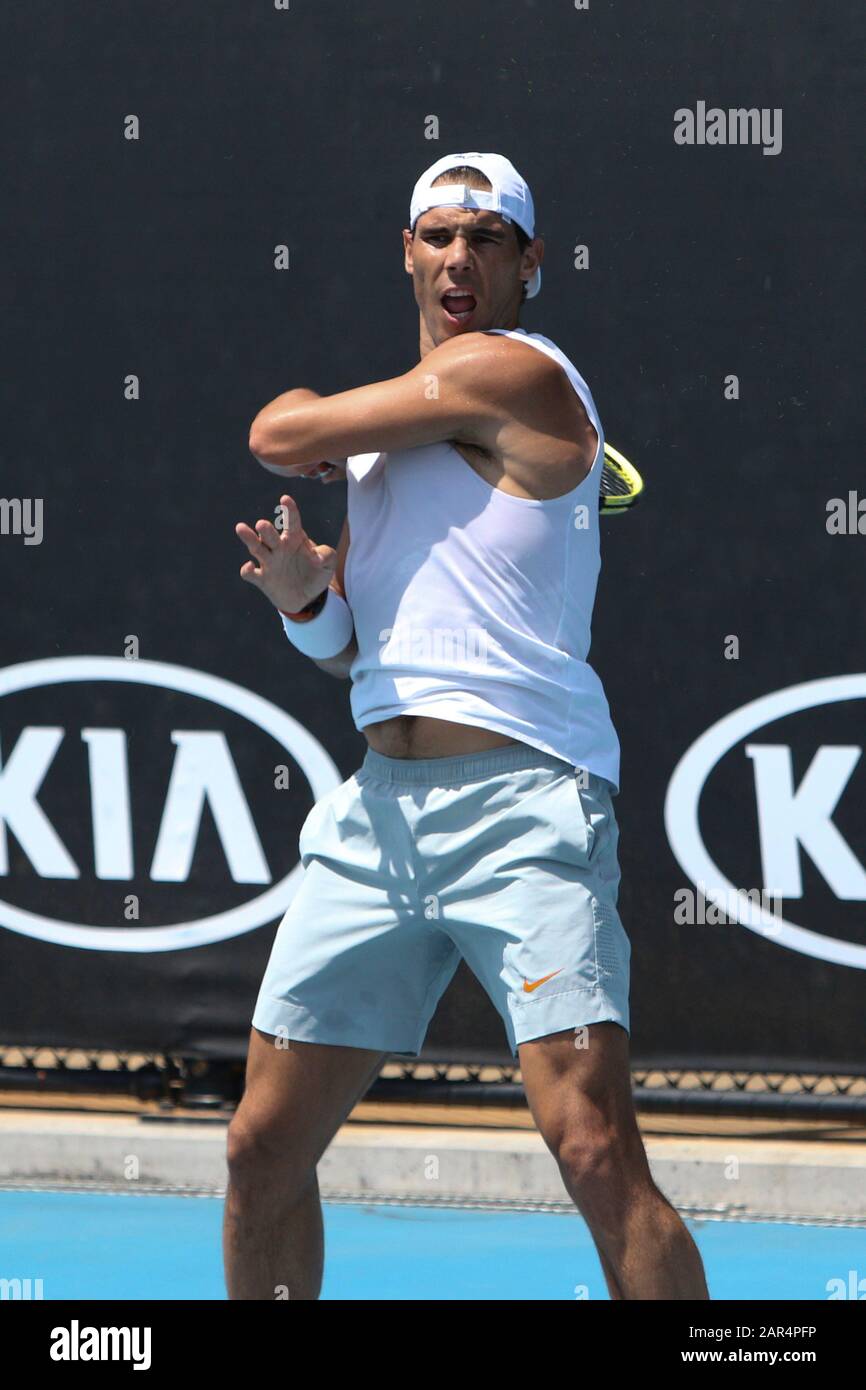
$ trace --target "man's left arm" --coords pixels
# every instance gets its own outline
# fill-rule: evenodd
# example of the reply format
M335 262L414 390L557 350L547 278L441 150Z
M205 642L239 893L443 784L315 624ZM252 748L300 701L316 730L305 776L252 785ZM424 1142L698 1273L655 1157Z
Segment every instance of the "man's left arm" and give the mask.
M321 398L303 388L280 395L259 413L251 426L249 448L262 464L293 473L320 461L376 451L392 451L452 439L490 447L509 411L507 348L501 338L473 332L440 344L405 375Z

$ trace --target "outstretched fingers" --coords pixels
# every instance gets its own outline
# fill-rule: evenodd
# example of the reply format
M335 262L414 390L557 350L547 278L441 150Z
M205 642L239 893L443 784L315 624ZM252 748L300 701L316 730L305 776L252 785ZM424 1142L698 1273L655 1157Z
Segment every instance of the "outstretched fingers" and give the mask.
M257 567L252 560L248 560L242 566L239 572L241 578L247 582L252 583L258 587L263 576L263 570Z
M238 522L235 528L236 534L248 550L253 559L263 562L268 553L268 549L262 542L256 531L244 522Z
M283 534L299 533L303 531L299 509L294 499L288 494L283 493L279 500L280 504L279 511L280 529Z
M267 549L272 551L278 547L280 543L280 532L276 529L271 521L266 519L258 519L255 529L260 541Z
M296 543L298 548L303 548L314 562L320 561L319 551L303 528L299 510L293 498L287 494L283 494L280 499L280 529L282 536Z

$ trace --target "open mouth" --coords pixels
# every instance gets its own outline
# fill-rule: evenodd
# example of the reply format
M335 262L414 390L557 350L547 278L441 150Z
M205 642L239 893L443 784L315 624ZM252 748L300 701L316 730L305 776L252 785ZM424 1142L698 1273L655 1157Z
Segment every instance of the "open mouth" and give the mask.
M461 290L449 290L443 295L441 301L447 317L454 323L459 324L467 322L477 306L477 302L472 292Z

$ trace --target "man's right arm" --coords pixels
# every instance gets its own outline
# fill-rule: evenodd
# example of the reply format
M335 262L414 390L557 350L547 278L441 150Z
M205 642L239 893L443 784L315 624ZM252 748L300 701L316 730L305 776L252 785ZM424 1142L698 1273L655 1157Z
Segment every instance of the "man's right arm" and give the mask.
M353 632L351 640L341 652L329 658L319 660L314 658L315 664L327 673L339 678L348 678L352 662L358 651L357 642ZM344 521L342 532L338 543L336 569L329 586L345 600L344 575L346 558L350 542L349 524L347 517Z

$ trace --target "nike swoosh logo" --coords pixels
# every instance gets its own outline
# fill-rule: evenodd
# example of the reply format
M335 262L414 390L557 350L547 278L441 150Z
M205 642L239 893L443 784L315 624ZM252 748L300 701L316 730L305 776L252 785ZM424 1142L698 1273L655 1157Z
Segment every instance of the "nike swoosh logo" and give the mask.
M561 972L562 968L533 982L525 981L523 985L524 992L531 992Z

